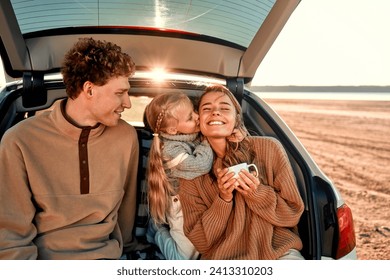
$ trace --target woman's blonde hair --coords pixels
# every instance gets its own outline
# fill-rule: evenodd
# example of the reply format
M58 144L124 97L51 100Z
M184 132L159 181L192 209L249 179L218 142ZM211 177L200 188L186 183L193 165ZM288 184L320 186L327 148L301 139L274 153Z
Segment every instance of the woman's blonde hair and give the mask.
M229 140L227 141L227 145L225 157L223 159L223 163L224 167L228 167L234 165L245 162L250 163L254 161L255 156L254 152L251 148L250 142L247 137L249 134L244 124L241 107L239 103L231 91L224 86L219 84L207 86L201 96L198 104L200 105L203 97L212 92L219 92L223 93L228 96L232 103L236 111L236 120L235 127L244 138L243 140L238 142Z
M163 166L163 162L162 153L163 143L160 139L159 134L162 132L166 133L167 128L177 125L179 118L183 116L177 116L178 109L189 104L193 106L191 101L187 95L183 93L167 93L156 96L146 107L145 112L146 120L154 135L150 149L147 170L148 194L148 199L150 214L156 223L163 224L167 222L166 218L168 212L170 200L170 196L175 195L176 193L167 176Z

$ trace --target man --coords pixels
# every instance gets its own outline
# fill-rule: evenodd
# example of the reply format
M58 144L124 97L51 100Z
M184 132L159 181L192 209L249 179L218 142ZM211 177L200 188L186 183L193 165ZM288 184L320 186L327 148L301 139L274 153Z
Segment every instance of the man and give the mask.
M136 203L136 185L139 148L135 129L120 118L123 111L131 107L130 99L128 93L130 87L128 79L135 73L135 64L130 56L122 52L120 47L112 43L88 38L79 40L65 55L62 72L68 98L55 105L53 110L22 121L7 131L2 140L0 147L0 259L117 259L134 245L132 234Z

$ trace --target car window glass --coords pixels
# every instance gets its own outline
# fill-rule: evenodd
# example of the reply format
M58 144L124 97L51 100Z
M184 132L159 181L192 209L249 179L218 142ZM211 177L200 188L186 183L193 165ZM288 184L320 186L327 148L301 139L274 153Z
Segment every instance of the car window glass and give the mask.
M274 4L277 0L262 0L228 1L221 0L213 1L196 0L188 1L170 1L166 0L154 1L134 0L130 1L116 0L89 0L67 1L39 0L11 0L22 34L39 31L43 31L56 28L109 26L120 27L142 27L158 29L167 29L176 30L209 36L237 44L246 48L253 38Z
M143 119L144 115L145 107L151 102L152 98L153 97L139 96L132 96L130 97L131 103L132 105L130 109L125 110L122 114L122 119L123 119L134 126L139 127L143 127L144 125Z

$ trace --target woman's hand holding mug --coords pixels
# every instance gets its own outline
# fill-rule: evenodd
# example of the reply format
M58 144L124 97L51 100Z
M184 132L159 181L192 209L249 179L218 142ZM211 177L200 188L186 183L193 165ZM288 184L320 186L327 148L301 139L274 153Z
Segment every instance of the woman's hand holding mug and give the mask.
M256 190L257 188L260 184L260 182L258 178L258 170L256 165L254 164L241 163L230 167L228 169L228 174L233 174L233 178L237 179L235 183L234 182L235 188L235 189L244 195L247 195Z

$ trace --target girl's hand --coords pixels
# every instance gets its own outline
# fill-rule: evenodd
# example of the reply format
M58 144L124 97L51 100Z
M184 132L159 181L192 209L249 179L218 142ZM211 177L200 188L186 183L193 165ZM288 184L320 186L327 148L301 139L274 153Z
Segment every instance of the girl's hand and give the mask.
M236 178L233 178L234 174L234 172L228 172L228 171L227 167L223 169L217 169L217 179L219 191L219 195L224 201L228 202L232 201L233 197L233 191L235 188L235 184L237 180Z
M260 180L255 175L250 172L246 170L242 170L239 172L239 176L235 184L235 189L246 197L248 195L257 189L260 185Z

